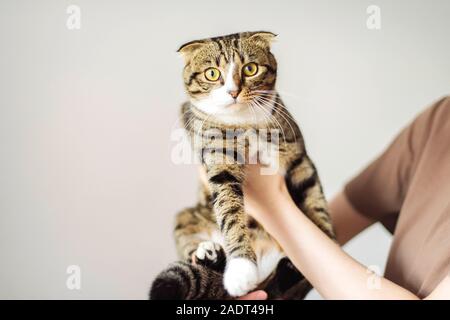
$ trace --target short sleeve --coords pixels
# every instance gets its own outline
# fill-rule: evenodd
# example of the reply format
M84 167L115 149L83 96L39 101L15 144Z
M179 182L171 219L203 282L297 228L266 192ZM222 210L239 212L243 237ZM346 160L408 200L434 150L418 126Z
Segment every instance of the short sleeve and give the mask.
M401 208L411 180L418 162L419 162L433 125L436 110L444 99L427 108L411 123L403 129L385 151L380 156L361 172L347 183L344 189L344 194L355 209L362 214L374 220L382 222L389 231L393 232L397 218Z

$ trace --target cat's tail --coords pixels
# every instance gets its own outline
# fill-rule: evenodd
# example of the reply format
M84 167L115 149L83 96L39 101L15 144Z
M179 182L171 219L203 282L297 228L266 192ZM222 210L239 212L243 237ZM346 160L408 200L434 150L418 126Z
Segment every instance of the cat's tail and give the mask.
M195 265L185 262L175 262L159 274L153 282L150 290L149 297L152 300L193 300L226 299L230 298L223 285L223 274L201 265Z

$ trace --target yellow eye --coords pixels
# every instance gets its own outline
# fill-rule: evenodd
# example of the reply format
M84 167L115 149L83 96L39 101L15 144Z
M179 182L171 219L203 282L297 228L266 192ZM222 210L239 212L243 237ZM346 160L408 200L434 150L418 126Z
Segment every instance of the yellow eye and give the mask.
M246 76L251 77L249 76L254 76L258 71L258 65L255 63L247 63L243 68L243 72L245 75Z
M206 69L204 73L207 80L212 81L217 81L220 77L221 74L219 70L211 67L211 68Z

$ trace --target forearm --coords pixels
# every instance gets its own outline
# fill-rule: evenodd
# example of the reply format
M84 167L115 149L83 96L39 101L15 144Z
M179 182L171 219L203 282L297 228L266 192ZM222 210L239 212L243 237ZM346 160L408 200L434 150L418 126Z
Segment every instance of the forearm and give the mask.
M370 287L370 279L375 276L366 270L369 270L349 256L306 217L300 211L291 200L282 200L276 206L277 219L270 218L268 222L261 221L266 228L277 240L295 265L305 276L325 299L419 299L414 294L384 278L378 277L378 286Z
M337 238L337 242L342 246L362 231L374 223L375 221L369 218L361 212L357 211L349 201L344 192L340 192L329 201L329 213L333 223Z

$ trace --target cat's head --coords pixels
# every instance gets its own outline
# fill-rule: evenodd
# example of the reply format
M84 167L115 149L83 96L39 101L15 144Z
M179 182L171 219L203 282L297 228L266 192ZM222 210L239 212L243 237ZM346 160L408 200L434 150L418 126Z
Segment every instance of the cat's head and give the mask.
M248 122L255 118L262 119L266 118L265 114L271 106L276 78L277 64L273 55L270 51L270 45L276 34L260 31L262 32L245 32L218 37L192 41L182 45L178 51L184 56L186 62L183 73L185 88L192 104L205 113L212 114L217 118L233 122L243 120Z

